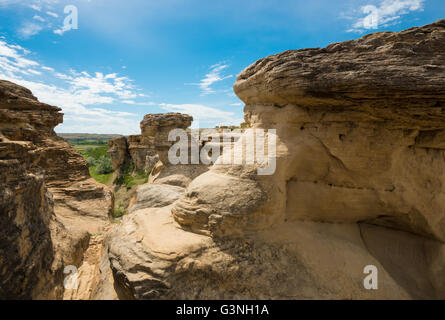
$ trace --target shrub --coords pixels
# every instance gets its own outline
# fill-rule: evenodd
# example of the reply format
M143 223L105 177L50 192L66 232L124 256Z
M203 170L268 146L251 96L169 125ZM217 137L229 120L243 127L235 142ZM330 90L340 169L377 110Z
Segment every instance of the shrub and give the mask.
M97 162L97 160L93 157L89 156L86 160L88 163L90 167L95 166Z
M117 176L113 182L113 184L118 185L122 185L124 182L125 177L123 176L119 176L118 178Z
M98 174L105 174L113 172L112 164L111 163L111 159L107 156L104 155L98 159L96 163L96 167L95 172Z
M119 218L123 216L124 214L125 216L126 211L122 203L119 203L119 204L116 209L115 207L114 213L114 217L117 218Z

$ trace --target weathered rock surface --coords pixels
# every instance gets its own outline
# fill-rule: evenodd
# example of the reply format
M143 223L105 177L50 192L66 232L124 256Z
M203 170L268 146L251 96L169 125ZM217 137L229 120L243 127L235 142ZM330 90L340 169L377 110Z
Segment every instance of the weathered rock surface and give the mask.
M214 162L226 147L232 148L234 143L238 140L244 130L238 130L234 131L227 129L233 137L228 141L224 141L223 137L224 129L188 129L194 119L190 116L185 114L175 113L168 113L164 114L147 114L141 122L141 131L145 138L150 138L153 142L160 161L153 167L149 179L149 183L166 184L183 187L187 187L192 180L208 170L210 165ZM186 154L184 158L185 164L182 159L177 159L178 163L171 163L168 152L174 145L179 154L185 150ZM175 129L183 130L187 135L186 141L175 134L171 136L173 140L176 135L176 141L169 141L168 136ZM204 162L201 156L203 154L207 155L208 161ZM211 154L218 148L218 154Z
M87 163L66 141L56 135L53 130L56 125L62 122L63 116L59 108L40 103L29 90L7 81L0 80L0 211L0 225L2 232L0 236L0 298L61 298L63 293L63 268L68 265L79 266L82 261L83 253L88 247L89 235L102 229L108 222L108 216L112 210L112 193L104 186L97 183L89 177Z
M154 147L153 138L140 135L131 135L127 137L119 137L108 142L109 148L108 152L112 162L112 167L118 176L127 170L133 164L133 170L137 172L150 172L157 163L159 159Z
M421 28L413 28L400 32L379 32L367 35L357 40L335 43L323 48L315 48L299 50L291 50L261 59L245 69L239 76L234 86L235 91L247 105L270 103L280 107L289 104L301 105L310 109L322 107L325 111L334 109L339 112L345 109L358 112L362 111L359 115L370 120L390 120L391 124L404 123L431 126L436 122L439 128L443 128L443 115L439 113L427 114L429 108L438 111L445 97L443 62L445 58L443 47L444 28L445 20L441 20ZM330 117L341 116L331 112Z
M0 178L0 225L2 231L0 235L0 299L60 298L63 292L62 282L63 276L63 262L70 264L80 263L83 251L88 243L88 234L83 231L73 228L68 231L53 214L53 199L51 194L45 187L43 175L30 173L26 170L26 166L17 159L1 159L0 164L1 171Z
M165 114L147 114L141 122L140 126L141 128L141 133L144 137L148 137L152 139L154 143L154 146L159 156L161 162L165 165L169 164L168 157L168 151L174 142L168 140L168 136L171 130L176 129L187 129L191 124L194 118L186 114L176 113L167 113Z
M171 204L180 198L185 192L185 188L180 187L172 185L162 184L145 184L138 187L137 191L136 200L133 204L129 209L130 213L140 209L151 208L165 207Z
M134 170L141 171L150 172L156 164L158 162L159 158L154 148L153 143L154 145L153 139L140 135L132 135L127 138L128 144L128 148L132 161L134 165Z
M246 234L240 238L216 238L185 231L171 218L171 206L157 209L143 209L125 217L121 227L108 234L109 257L118 287L126 291L127 295L139 299L360 299L385 299L432 298L443 297L444 283L441 276L443 269L436 264L443 261L444 248L440 243L400 231L393 231L380 227L352 224L336 224L308 222L291 222L272 229L254 234ZM363 285L363 268L367 265L375 265L379 271L379 290L364 290Z
M322 48L288 51L259 60L240 74L234 86L235 92L246 104L245 117L250 128L244 134L246 138L253 130L276 129L266 134L265 142L276 138L276 170L272 175L262 176L256 172L263 164L226 165L220 161L190 183L184 196L168 207L136 210L106 237L107 251L117 286L129 296L138 299L250 299L254 298L331 299L427 299L445 298L444 268L445 212L445 170L444 135L445 19L433 24L396 33L382 32ZM367 290L363 287L364 269L369 264L378 268L378 290ZM242 138L233 148L240 153L247 145Z
M117 172L122 171L120 170L128 165L130 160L130 156L128 150L128 145L126 137L119 137L112 140L109 140L108 143L109 148L107 152L110 156L113 169Z
M185 114L177 113L166 113L164 114L146 114L140 124L141 132L143 136L152 140L156 151L159 157L159 162L154 166L149 178L149 183L165 184L169 184L182 187L185 187L196 177L209 169L201 164L191 164L191 160L186 164L172 164L169 160L168 151L177 142L173 141L169 141L169 133L176 129L185 130L192 124L193 117ZM190 131L187 131L188 141L181 141L188 144L184 147L188 152L187 159L191 159L191 151L192 145L190 142Z
M445 60L445 55L436 48L442 46L445 35L444 21L440 21L431 25L398 33L378 33L353 41L331 45L324 49L314 49L289 51L260 60L242 72L234 86L235 91L246 104L245 119L255 128L275 128L277 137L277 169L273 176L252 176L268 195L268 200L260 208L245 211L239 218L257 225L257 229L291 220L309 220L325 222L349 222L370 221L445 240L444 191L441 181L445 178L442 168L444 150L439 147L441 134L445 127L442 90L435 90L445 73L424 66L434 61L441 66ZM234 219L233 215L218 210L208 214L210 222L212 215ZM339 61L347 61L355 67L350 70L336 69ZM317 78L306 78L308 70L317 69ZM219 233L232 232L231 224L226 229L221 222ZM408 47L413 50L382 50L399 46ZM411 90L412 83L417 81L420 91ZM212 171L231 170L215 166ZM382 88L391 88L385 96ZM404 80L407 86L398 91ZM349 88L340 90L342 82ZM425 71L408 74L421 69ZM178 206L178 215L182 213Z

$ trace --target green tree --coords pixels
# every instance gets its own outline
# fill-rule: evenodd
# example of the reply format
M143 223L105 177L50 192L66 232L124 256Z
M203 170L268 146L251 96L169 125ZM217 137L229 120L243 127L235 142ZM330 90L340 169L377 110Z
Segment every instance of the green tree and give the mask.
M111 159L107 156L104 155L98 159L96 163L96 167L95 172L98 174L107 174L113 172L112 164L111 163Z
M94 157L90 156L85 160L88 162L88 163L90 167L95 166L97 161Z

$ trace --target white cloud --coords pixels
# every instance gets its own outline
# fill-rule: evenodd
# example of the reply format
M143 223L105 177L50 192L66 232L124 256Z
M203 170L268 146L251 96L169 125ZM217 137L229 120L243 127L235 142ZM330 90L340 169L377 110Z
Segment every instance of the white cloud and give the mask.
M63 72L42 64L30 58L33 54L21 46L14 44L9 44L4 38L0 38L0 78L14 82L30 89L40 101L61 107L64 114L64 123L56 128L57 132L77 132L135 134L139 132L140 115L135 113L113 110L112 106L127 104L126 109L139 110L144 107L158 106L167 112L180 112L190 114L195 118L194 127L212 127L216 124L221 125L236 125L244 121L235 112L222 110L200 104L172 104L166 103L158 104L149 100L149 95L135 87L132 80L116 73L91 72L71 70Z
M39 71L32 69L28 69L27 72L35 75L40 75L43 74Z
M34 15L33 19L37 20L41 22L45 22L46 20L40 16L38 15Z
M96 72L94 76L84 71L80 73L73 72L73 76L62 75L71 86L71 88L80 94L86 93L95 95L102 94L115 94L118 98L126 100L132 99L137 97L137 94L132 90L134 89L129 78L125 77L118 77L116 73L104 75L104 73Z
M58 20L59 22L60 15L57 10L60 8L61 0L0 0L0 7L19 6L29 10L23 10L24 14L25 14L21 21L21 25L16 32L23 38L29 38L37 34L43 30L52 28ZM55 30L55 34L62 34L67 31L63 28L59 30ZM35 23L39 21L39 24Z
M244 105L240 102L236 103L229 104L232 106L240 106Z
M29 5L29 7L37 11L41 11L42 7L38 5L34 4L30 4L32 5Z
M127 104L139 106L153 106L158 105L154 102L150 102L152 101L146 102L137 102L133 100L121 100L122 103Z
M66 74L54 70L26 57L30 52L17 45L10 45L4 40L0 40L0 78L11 81L30 89L40 101L61 107L65 115L63 124L57 127L57 132L87 132L133 134L139 132L139 117L133 113L106 109L102 106L113 104L124 99L136 98L137 94L129 78L125 77L119 77L116 73L104 74L98 72L92 75L87 72L77 72L73 70ZM35 80L37 76L40 79L53 77L58 83L53 85Z
M50 11L47 11L46 14L51 16L55 18L57 18L60 16L58 14Z
M228 68L230 66L222 63L218 63L210 67L210 72L206 74L204 78L198 83L191 83L191 85L197 85L201 88L203 96L204 95L211 94L217 92L211 87L214 83L233 77L233 75L229 75L225 76L221 75L222 71Z
M25 49L22 47L18 45L9 45L10 48L16 49L20 51L24 51L22 52L26 55L30 53L30 51ZM4 36L3 39L5 39Z
M211 124L217 123L220 125L238 125L245 120L241 119L235 119L235 112L229 112L199 104L174 104L160 103L161 108L169 112L178 112L188 114L194 117L193 127L207 127Z
M39 33L43 28L39 25L35 23L31 22L25 22L22 26L18 31L19 34L24 38L28 38Z
M4 41L0 39L0 68L6 76L13 77L19 77L23 75L37 74L33 71L39 72L35 68L39 67L39 63L35 61L25 58L25 57L29 52L20 46L14 45L9 45Z
M53 30L54 34L61 35L62 35L66 32L71 30L70 27L63 26L59 29L57 29Z
M401 18L401 16L415 11L419 11L423 10L423 6L424 0L382 0L379 5L369 4L361 7L361 13L366 15L366 16L358 18L351 28L346 31L353 32L363 32L370 29L376 29L379 27L386 27L392 24L396 24Z

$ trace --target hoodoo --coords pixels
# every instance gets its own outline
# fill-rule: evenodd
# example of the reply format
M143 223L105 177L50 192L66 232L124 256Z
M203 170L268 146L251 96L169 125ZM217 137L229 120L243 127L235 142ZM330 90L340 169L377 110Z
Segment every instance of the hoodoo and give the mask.
M338 43L321 48L288 51L259 60L243 71L234 86L235 93L245 102L245 121L254 129L276 129L276 172L270 176L257 176L255 166L216 164L191 182L182 197L167 207L136 210L107 236L109 259L118 284L132 297L140 299L221 299L333 298L337 299L398 298L445 298L445 283L442 276L445 265L445 200L444 179L445 93L443 85L445 78L445 20L400 32L378 32L356 40ZM378 290L367 290L363 284L365 267L372 265L378 269ZM241 139L233 148L243 148Z
M7 81L0 81L0 260L0 298L61 298L63 294L63 268L69 265L80 266L83 281L78 292L68 294L68 298L121 299L445 299L445 61L445 19L432 24L399 32L379 32L354 40L332 44L326 47L287 51L258 60L240 73L234 86L235 93L245 104L244 113L247 129L225 144L209 138L198 142L198 151L210 146L238 155L252 148L250 138L254 132L265 132L258 141L268 144L264 155L274 157L274 170L268 175L257 174L264 163L222 161L224 152L214 164L171 164L168 155L174 143L168 136L172 129L182 129L190 137L192 116L176 113L146 115L141 123L141 134L110 141L112 166L117 171L130 167L150 174L135 191L127 214L108 231L109 216L113 209L113 196L109 189L89 178L87 163L66 141L56 136L52 129L63 120L59 108L40 103L29 90ZM221 313L250 314L253 306L223 307ZM185 305L176 312L208 314L206 310L187 310ZM96 260L84 259L85 250L91 250ZM103 240L93 235L105 232Z

